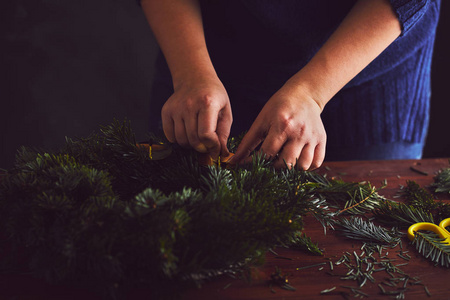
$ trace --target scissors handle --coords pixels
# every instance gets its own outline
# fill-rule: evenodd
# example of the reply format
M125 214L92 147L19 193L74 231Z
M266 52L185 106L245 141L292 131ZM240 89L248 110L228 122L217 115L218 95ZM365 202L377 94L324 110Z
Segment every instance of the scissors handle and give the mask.
M441 239L445 239L444 243L445 242L450 244L450 234L445 228L445 227L450 226L450 218L449 218L442 220L438 226L432 223L426 222L421 222L411 225L408 230L408 237L410 240L414 240L414 232L418 231L419 230L426 230L431 231L439 235Z
M450 226L450 218L445 218L447 219L442 220L439 225L439 227L440 227L444 229L446 229L446 227Z

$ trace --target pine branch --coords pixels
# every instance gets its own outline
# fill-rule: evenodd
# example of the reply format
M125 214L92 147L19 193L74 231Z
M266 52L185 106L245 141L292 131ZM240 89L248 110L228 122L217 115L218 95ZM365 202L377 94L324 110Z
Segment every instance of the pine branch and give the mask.
M363 199L358 202L354 203L355 204L350 205L351 202L350 201L345 204L345 208L339 211L338 214L343 214L341 213L353 211L354 212L361 213L361 211L357 209L363 207L364 204L368 204L365 202L369 202L368 200L373 197L374 193L375 195L376 190L373 188L369 195ZM369 209L372 209L376 206L375 205L378 205L378 202L375 202L375 204L370 206ZM365 207L367 210L367 205Z
M409 227L411 225L415 223L422 222L427 222L434 223L433 215L430 213L414 206L403 203L391 201L384 202L380 202L379 207L372 211L374 215L377 220L384 223L389 224L403 228Z
M323 255L323 251L319 248L318 244L313 242L310 237L306 236L306 234L299 232L299 233L292 236L290 240L286 243L288 247L292 249L296 249L305 251L305 250L315 255Z
M314 189L315 192L330 203L334 203L336 208L338 209L338 214L342 213L355 214L363 214L371 211L377 208L382 201L383 203L386 199L378 194L378 190L369 183L350 183L339 180L323 181L323 180L312 187L307 189Z
M235 153L237 149L238 146L247 132L246 130L239 135L235 137L230 137L227 142L227 150L228 148L230 152Z
M423 188L419 186L416 182L409 180L408 179L406 187L402 189L402 194L407 199L407 203L415 207L429 212L435 208L436 206L433 195Z
M442 220L448 218L450 215L450 204L442 201L436 203L436 207L434 211L434 219L435 219L437 223L441 222Z
M361 217L352 217L348 218L342 218L336 222L337 228L344 236L348 238L360 240L365 242L386 245L393 247L395 247L400 241L402 234L395 228L388 230L381 226L377 226L372 222L363 220Z
M330 209L330 205L326 197L323 196L322 191L323 188L331 185L331 183L323 176L314 172L301 171L299 172L294 169L286 169L280 172L285 181L289 183L289 193L300 199L307 199L303 201L306 205L301 213L301 215L311 214L321 223L324 228L325 233L328 226L332 226L336 213Z
M433 219L438 222L446 218L450 215L450 204L440 201L436 201L433 196L429 191L424 188L419 186L416 182L412 181L407 181L407 186L401 190L403 197L405 197L408 205L433 216Z
M431 188L433 188L435 193L450 193L450 168L448 168L441 170L435 177L435 182L431 184Z
M445 239L440 238L438 234L421 231L417 231L414 238L413 243L418 251L426 258L427 258L439 265L445 267L450 268L450 245L444 241Z

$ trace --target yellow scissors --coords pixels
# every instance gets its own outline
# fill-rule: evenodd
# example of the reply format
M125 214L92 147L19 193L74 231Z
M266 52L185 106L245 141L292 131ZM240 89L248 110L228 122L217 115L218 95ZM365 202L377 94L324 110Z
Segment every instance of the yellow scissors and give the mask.
M450 226L450 218L449 218L442 220L438 226L432 223L426 222L421 222L411 225L408 230L408 236L410 240L414 240L414 232L418 231L419 230L426 230L431 231L438 234L442 239L445 239L444 242L450 244L450 233L446 229L447 226Z

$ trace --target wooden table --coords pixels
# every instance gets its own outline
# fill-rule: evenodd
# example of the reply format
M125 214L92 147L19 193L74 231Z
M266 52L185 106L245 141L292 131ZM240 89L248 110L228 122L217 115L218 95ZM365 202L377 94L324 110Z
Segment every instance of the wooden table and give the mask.
M219 277L205 284L202 288L187 290L183 295L183 299L188 300L211 299L215 300L240 299L345 299L342 292L348 293L350 299L354 299L354 293L349 289L340 286L358 286L354 280L342 280L340 276L329 275L331 269L329 261L336 262L345 252L361 254L363 242L350 240L337 235L335 231L328 230L326 236L321 225L313 217L305 219L305 233L315 241L324 252L324 256L315 256L303 252L282 248L274 249L278 255L270 252L266 254L266 263L262 266L253 269L251 282L228 276ZM426 159L424 160L380 161L327 162L317 171L331 177L339 177L346 181L368 181L376 187L381 187L383 180L387 180L387 186L378 193L391 199L398 193L400 185L405 185L407 180L415 180L421 187L431 183L436 172L449 166L449 159ZM402 241L403 251L407 251L411 258L408 262L399 258L399 247L387 250L389 259L397 258L396 263L407 263L400 268L411 277L418 276L424 285L407 284L406 299L450 299L449 285L450 269L438 267L420 255L405 236ZM0 275L0 299L18 300L31 299L101 299L88 291L77 289L51 286L41 280L26 278L22 275ZM374 274L375 283L367 282L360 291L370 296L371 299L391 299L393 296L381 295L378 284L390 277L387 273L382 271ZM295 291L286 290L277 285L269 285L270 276L277 268L281 269L281 275L286 275L290 285L294 287ZM145 290L131 292L127 299L147 299ZM341 264L333 267L333 274L344 274L349 270ZM439 195L439 200L450 201L450 195ZM320 295L320 291L336 287L335 291ZM297 270L296 269L326 262L320 266ZM427 175L414 171L411 167L427 173ZM431 296L427 295L423 285L427 286ZM394 288L385 287L387 291Z
M307 218L305 224L305 231L324 251L324 257L311 255L293 250L281 248L274 249L281 258L272 253L266 254L266 263L255 271L254 277L251 283L226 277L221 278L209 283L197 290L190 290L185 293L185 300L204 299L224 300L229 299L346 299L340 292L349 292L349 299L356 299L350 289L340 286L358 286L354 280L342 280L340 276L332 276L328 274L330 268L328 260L335 262L347 251L353 255L353 251L360 255L362 242L349 240L337 235L335 231L330 230L324 235L323 227L313 218ZM387 186L378 193L390 199L398 193L400 185L405 185L407 180L413 180L422 186L432 183L434 176L438 170L449 167L449 159L427 159L423 160L332 162L327 163L318 171L329 176L341 177L344 181L368 181L377 187L381 187L383 180L387 179ZM419 276L420 280L426 285L431 295L431 299L450 299L450 269L435 266L420 255L405 236L402 241L403 248L412 257L406 266L400 267L404 272L412 277ZM392 296L382 295L378 284L386 278L391 276L384 272L377 272L374 276L376 280L375 284L369 282L364 285L361 291L369 295L373 299L391 299ZM289 283L297 290L293 291L286 290L276 286L269 287L270 275L279 267L283 274L288 274ZM429 298L423 285L413 285L407 284L406 299L425 299ZM397 256L400 247L388 250L390 258L397 258L396 263L400 264L408 262ZM333 267L333 273L345 274L348 270L345 266ZM318 264L323 262L327 263L321 266L298 270L296 268ZM450 195L440 195L440 200L450 201ZM333 292L325 294L319 292L336 287ZM425 175L411 169L411 167L429 174Z

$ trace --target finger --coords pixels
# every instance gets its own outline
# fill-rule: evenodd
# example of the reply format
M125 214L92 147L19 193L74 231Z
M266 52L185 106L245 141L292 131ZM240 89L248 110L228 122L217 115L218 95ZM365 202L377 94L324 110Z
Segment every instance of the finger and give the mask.
M201 143L205 145L208 151L213 159L217 159L220 153L221 147L219 139L216 132L217 128L218 117L219 111L215 110L207 109L203 109L205 110L200 110L198 117L198 136Z
M310 167L313 161L315 154L315 144L306 144L301 150L301 152L297 162L297 168L302 170L306 170L310 169Z
M189 141L187 137L184 119L174 120L174 127L176 143L177 143L183 147L187 148L188 146L189 148Z
M264 128L254 124L251 127L249 131L245 135L240 143L236 152L231 161L231 163L236 164L241 163L245 163L249 162L250 158L249 157L251 153L264 139L266 135Z
M269 160L273 159L278 156L286 142L286 136L271 128L267 136L261 146L260 151L261 152L265 155L265 158Z
M162 111L161 115L163 130L165 135L169 142L174 143L176 142L174 127L174 123L172 117L168 115Z
M314 158L310 167L310 170L313 170L319 168L322 164L325 158L326 148L326 144L324 143L319 143L315 148Z
M230 133L231 127L233 120L231 109L232 108L228 106L222 110L219 114L219 119L217 125L217 131L216 129L217 134L221 147L220 155L224 157L226 157L229 155L229 151L227 147L227 143Z
M188 141L189 145L197 151L201 153L207 153L208 151L206 147L202 142L201 144L198 134L198 119L196 114L194 115L190 115L190 116L186 118L185 124L185 128Z
M284 144L283 148L279 154L277 160L273 163L274 168L279 169L289 167L287 168L291 168L295 166L298 158L301 152L304 145L303 143L296 142L293 140L289 140Z

